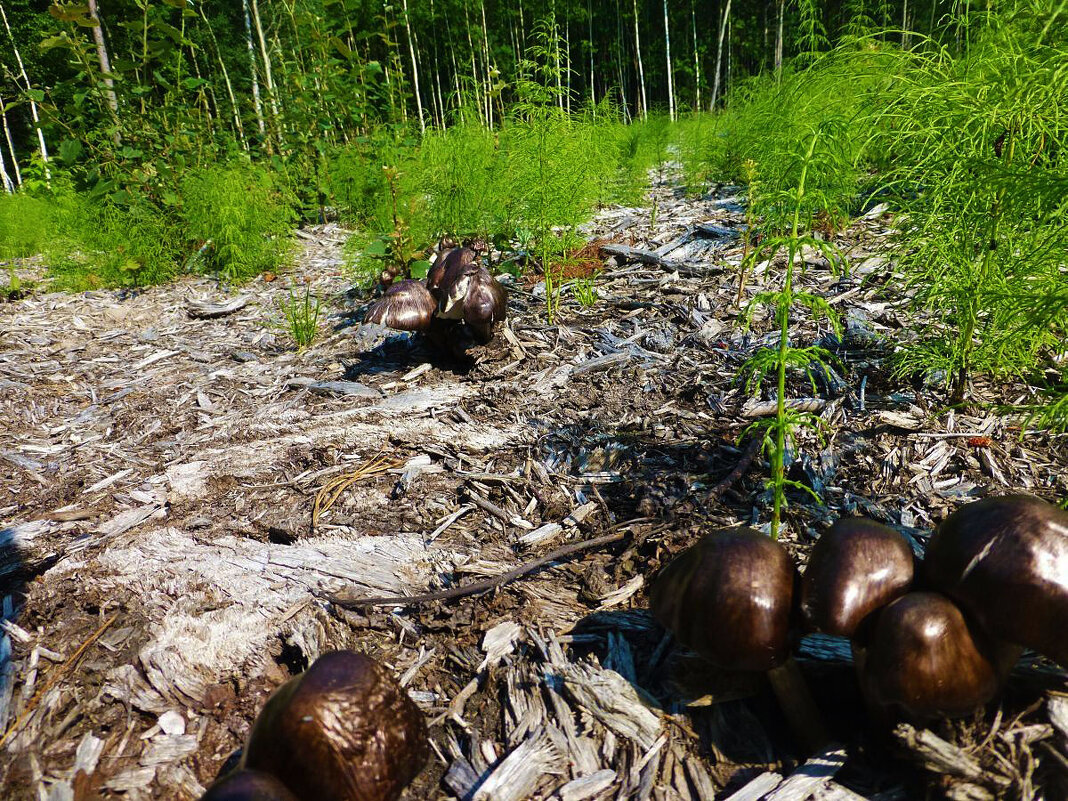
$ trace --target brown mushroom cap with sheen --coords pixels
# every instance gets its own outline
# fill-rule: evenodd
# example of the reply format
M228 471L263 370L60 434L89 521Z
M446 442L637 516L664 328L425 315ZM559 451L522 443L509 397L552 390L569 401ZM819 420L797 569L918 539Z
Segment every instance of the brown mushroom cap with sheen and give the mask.
M914 557L911 549L900 534L893 529L864 518L839 519L814 545L801 584L801 610L807 622L815 631L852 638L860 624L869 614L907 592L914 576Z
M405 692L385 669L368 656L349 651L325 653L304 673L285 683L270 697L253 726L244 754L243 768L273 773L298 797L310 801L393 801L421 770L429 754L427 730L423 717Z
M651 609L657 620L674 634L677 640L719 667L732 670L765 671L785 661L788 655L796 570L790 556L781 545L753 529L743 528L712 532L669 564L658 577L651 593Z
M442 301L444 291L442 287L445 282L447 274L451 271L456 275L466 267L477 263L480 251L466 242L463 247L452 249L442 255L431 267L426 276L426 287L438 301Z
M765 671L780 706L798 740L811 752L823 746L827 739L820 716L790 651L797 571L789 554L779 543L751 528L713 531L665 567L651 590L651 610L658 621L673 633L678 641L722 669L745 671Z
M471 279L463 304L463 319L474 335L476 340L483 344L489 343L493 336L493 325L497 322L504 320L507 314L507 290L495 280L486 268L480 268Z
M994 697L1019 653L1019 648L996 642L977 624L970 623L961 610L948 598L935 592L912 592L899 598L877 612L866 649L854 648L862 689L870 705L883 712L918 721L968 714Z
M410 279L406 279L390 286L379 300L368 309L364 321L370 323L376 323L391 328L407 331L427 331L431 325L437 305L432 295L422 283Z
M201 796L201 801L301 801L276 778L268 773L246 770L239 770L229 774L216 782Z
M928 544L925 559L925 574L931 586L950 596L975 617L996 637L1034 649L1068 668L1068 512L1030 495L1014 495L984 499L959 508L940 525Z

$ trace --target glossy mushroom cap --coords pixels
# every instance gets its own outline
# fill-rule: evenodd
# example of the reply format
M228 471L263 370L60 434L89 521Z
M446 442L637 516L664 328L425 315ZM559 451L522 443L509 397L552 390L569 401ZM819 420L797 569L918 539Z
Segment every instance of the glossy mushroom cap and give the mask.
M753 529L743 528L712 532L665 567L656 580L651 593L651 608L656 619L674 634L677 640L721 668L734 670L765 671L782 663L789 655L789 640L795 584L797 575L792 559L781 545Z
M925 574L931 586L955 599L996 637L1034 649L1068 668L1068 512L1027 494L983 499L959 508L941 524L929 542L925 558Z
M446 253L431 266L426 278L426 287L438 302L443 302L445 295L462 274L465 268L478 262L478 253L474 248L466 247L456 248Z
M914 557L911 549L900 534L893 529L865 518L839 519L813 546L801 583L801 609L806 621L815 631L852 638L860 624L869 614L907 592L914 576Z
M424 331L429 328L437 305L431 293L418 281L407 279L390 286L379 300L370 307L365 316L364 321L404 331Z
M476 340L481 344L486 344L492 339L494 323L504 320L507 314L507 290L495 280L486 268L480 267L478 271L471 277L463 303L463 320L471 330Z
M267 773L248 770L238 770L213 783L201 798L201 801L299 801L298 797L291 792L275 777Z
M943 595L931 592L913 592L900 597L877 613L866 651L854 648L863 691L868 703L880 711L918 721L966 715L994 697L1019 653L1019 648L997 643L977 625L969 622L960 608Z
M295 794L304 799L319 801L393 801L421 770L429 754L427 731L423 716L388 672L368 656L349 651L325 653L304 673L285 683L269 698L254 725L245 750L243 767L273 773Z

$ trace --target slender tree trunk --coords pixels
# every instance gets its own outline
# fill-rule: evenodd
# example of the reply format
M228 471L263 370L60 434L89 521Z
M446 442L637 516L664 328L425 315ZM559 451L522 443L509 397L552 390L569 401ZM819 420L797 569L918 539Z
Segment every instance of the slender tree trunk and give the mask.
M49 165L49 156L43 132L41 128L38 110L36 101L31 96L29 99L31 114L37 134L46 182L50 184L51 176ZM27 94L31 92L31 85L16 42L11 31L2 1L0 3L0 14L12 45L14 53Z
M439 124L443 130L445 127L445 109L443 99L440 64L439 57L439 44L440 36L436 35L438 29L433 0L431 0L430 5L431 25L433 43L432 53L433 57L434 79L434 86L436 89L436 100L438 108Z
M114 90L114 82L111 74L110 61L104 38L103 28L98 12L96 0L88 0L88 8L90 17L95 23L92 29L102 78L106 88L106 96L113 115L117 122L118 104L116 94ZM121 136L117 127L113 134L113 140L116 145L121 144Z
M572 72L572 68L570 32L570 0L565 4L565 30L564 34L565 52L565 76L566 74L565 88L566 110L569 115L571 114L571 99L572 89L571 84Z
M280 113L275 85L272 77L271 60L267 49L260 16L258 9L258 0L251 0L252 13L264 67L264 78L272 113L276 136L280 148L284 151L286 147L281 124Z
M471 57L471 69L473 82L473 86L475 93L475 104L479 110L479 114L483 116L483 121L488 127L489 123L485 118L485 108L481 94L481 89L482 85L477 68L475 50L470 30L470 23L467 0L464 0L465 25L468 41L468 47Z
M710 109L714 110L718 100L723 49L724 42L731 4L731 0L726 0L722 17L718 39L715 74L714 75L712 97Z
M641 115L644 120L647 116L648 110L644 72L641 55L639 24L638 15L637 0L632 0L634 19L634 35L640 88L641 108Z
M2 96L0 96L0 119L2 121L5 137L13 167L16 185L21 186L22 180L16 152L15 150L6 112L6 104Z
M701 110L701 92L700 65L696 20L693 0L691 0L691 17L693 37L694 68L695 72L695 101L694 110Z
M460 75L456 58L456 48L453 41L453 36L451 30L451 25L448 14L445 14L447 33L449 44L448 48L450 55L456 95L456 100L458 108L463 108L464 102L459 75Z
M246 42L249 59L252 90L255 111L259 132L266 139L266 129L259 86L258 71L252 34L252 28L248 0L242 0L246 33ZM268 142L268 150L271 147Z
M776 81L780 80L783 60L783 38L784 10L785 0L778 0L778 18L775 43L774 66Z
M404 16L404 21L407 34L413 74L413 84L421 134L425 134L425 122L421 98L417 60L410 21L407 0L402 0L402 5Z
M217 59L219 63L224 82L231 105L235 131L243 148L248 152L248 144L244 132L238 105L230 78L213 30L203 10L202 4L197 6L216 52Z
M589 90L591 107L596 107L596 91L595 80L594 57L593 13L591 0L587 0L588 29L589 43L588 41L589 53Z
M663 0L664 21L665 31L666 65L667 73L667 84L669 104L669 116L673 122L676 118L676 106L673 82L673 76L671 54L670 35L668 5L668 0Z
M908 32L908 0L903 0L901 30L901 47L904 51L908 49L908 41L909 37Z
M493 89L492 85L494 69L491 60L488 43L488 31L485 10L485 5L484 0L480 2L481 12L483 39L483 56L486 82L485 87L486 117L488 126L493 129L493 110L492 106L493 96Z
M555 75L558 107L563 111L564 105L561 62L560 40L555 12L555 1L553 5L552 24L553 46L555 70Z
M618 70L620 100L624 111L625 120L629 124L632 120L628 104L626 99L627 95L624 71L625 45L624 27L620 0L616 0L617 12L617 57L616 61Z

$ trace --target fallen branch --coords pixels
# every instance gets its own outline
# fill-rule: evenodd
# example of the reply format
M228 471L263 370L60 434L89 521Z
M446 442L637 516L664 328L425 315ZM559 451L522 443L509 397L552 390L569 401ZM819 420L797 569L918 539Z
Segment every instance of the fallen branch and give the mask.
M378 597L351 599L336 595L321 594L325 599L344 609L360 609L372 606L402 606L423 604L483 594L528 574L546 564L576 553L610 544L624 538L626 529L635 524L651 521L647 516L630 520L617 524L605 535L563 546L543 556L525 563L504 573L462 586L411 596ZM759 451L760 439L755 437L747 446L735 468L709 491L710 499L718 498L744 474ZM668 527L665 523L654 530L662 530Z

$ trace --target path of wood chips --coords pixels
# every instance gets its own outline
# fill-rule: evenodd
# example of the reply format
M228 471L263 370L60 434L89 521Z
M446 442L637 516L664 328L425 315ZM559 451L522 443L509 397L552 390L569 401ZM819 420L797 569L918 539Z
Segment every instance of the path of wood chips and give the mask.
M761 461L720 500L708 492L737 463L739 432L768 408L767 397L748 399L733 377L744 358L772 338L758 317L752 335L741 331L732 301L743 217L737 190L726 186L696 201L675 190L668 175L649 195L656 209L605 209L588 229L604 246L598 303L586 309L565 293L558 322L547 326L540 299L513 286L508 325L468 370L442 362L414 340L358 323L361 300L350 294L339 251L346 232L331 225L300 231L303 253L293 272L269 284L259 279L230 296L204 278L136 292L37 295L0 306L0 567L3 628L0 640L0 796L7 799L196 798L240 745L269 690L327 649L360 647L391 666L431 721L435 756L406 798L514 799L909 799L932 790L967 799L1068 797L1068 682L1046 665L1020 667L1000 708L932 731L900 730L895 741L865 733L847 652L839 643L808 641L804 666L841 742L802 767L761 682L718 674L675 648L646 612L646 587L659 567L708 527L767 520ZM975 496L1017 488L1053 498L1066 492L1068 440L1020 431L994 413L944 414L939 390L891 382L883 361L909 320L881 244L889 225L877 208L838 238L854 264L853 278L843 281L810 256L804 284L827 297L848 325L842 344L807 320L795 327L796 342L834 344L845 367L814 396L805 382L791 390L830 425L828 442L805 441L792 473L821 491L825 507L796 499L786 542L802 561L812 538L841 513L865 513L896 526L919 546L945 513ZM326 596L416 594L503 573L524 561L631 520L621 541L571 557L482 597L357 612L338 609ZM324 298L325 322L314 346L297 354L273 323L291 282ZM1026 387L979 388L991 400L1013 401ZM779 273L764 264L749 294Z

